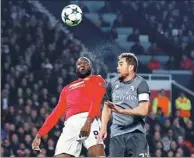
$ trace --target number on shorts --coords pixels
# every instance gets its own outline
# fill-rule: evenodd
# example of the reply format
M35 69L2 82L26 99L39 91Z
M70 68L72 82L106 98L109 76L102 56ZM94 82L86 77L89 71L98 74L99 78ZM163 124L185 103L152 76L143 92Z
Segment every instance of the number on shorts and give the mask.
M97 140L97 137L99 133L99 132L95 130L96 131L93 131L95 137Z
M143 153L139 154L139 157L149 157L149 154L147 153Z

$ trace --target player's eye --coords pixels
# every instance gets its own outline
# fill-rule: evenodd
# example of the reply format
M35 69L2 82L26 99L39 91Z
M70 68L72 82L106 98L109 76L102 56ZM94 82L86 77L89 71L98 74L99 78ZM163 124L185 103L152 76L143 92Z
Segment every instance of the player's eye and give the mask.
M81 65L85 65L83 64L85 63L81 62L77 64L80 66Z

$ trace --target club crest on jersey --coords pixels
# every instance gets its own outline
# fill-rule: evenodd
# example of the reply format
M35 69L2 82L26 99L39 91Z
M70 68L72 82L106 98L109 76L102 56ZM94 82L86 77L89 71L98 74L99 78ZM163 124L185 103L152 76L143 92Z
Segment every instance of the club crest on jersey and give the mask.
M135 89L134 85L133 87L132 85L129 89L132 91L136 90Z

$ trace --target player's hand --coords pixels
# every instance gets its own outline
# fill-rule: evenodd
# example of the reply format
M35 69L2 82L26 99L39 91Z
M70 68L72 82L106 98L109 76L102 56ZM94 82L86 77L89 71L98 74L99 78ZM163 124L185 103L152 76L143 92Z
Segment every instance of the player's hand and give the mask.
M109 101L107 101L106 100L105 105L106 103L113 112L122 113L123 111L123 109L121 108Z
M106 139L107 137L107 129L103 128L101 128L101 129L98 136L98 143L99 143Z
M38 134L37 134L32 143L32 150L39 151L41 151L40 147L38 146L40 146L41 138Z
M90 133L91 125L92 120L87 119L84 125L81 129L79 136L80 138L84 137L88 137Z

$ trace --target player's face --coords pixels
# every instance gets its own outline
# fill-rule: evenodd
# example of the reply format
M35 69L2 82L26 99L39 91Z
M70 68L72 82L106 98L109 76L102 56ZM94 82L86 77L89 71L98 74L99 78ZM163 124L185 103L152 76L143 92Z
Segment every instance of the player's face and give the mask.
M87 59L81 58L80 60L79 58L76 64L77 69L76 70L77 74L79 78L84 78L90 75L91 75L91 67L90 63Z
M118 67L117 68L119 79L122 80L128 76L133 69L133 65L130 65L127 63L125 58L121 58L118 63Z

